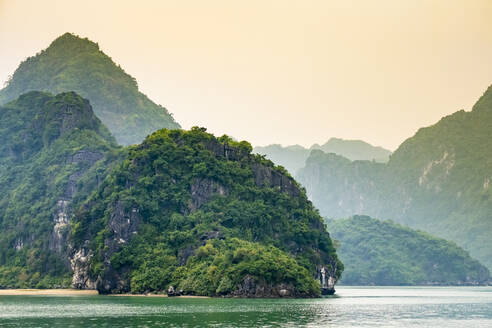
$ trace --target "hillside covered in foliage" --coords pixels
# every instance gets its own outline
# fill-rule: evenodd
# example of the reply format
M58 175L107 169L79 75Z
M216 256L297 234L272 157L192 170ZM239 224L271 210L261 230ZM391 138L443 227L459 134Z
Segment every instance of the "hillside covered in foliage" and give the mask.
M343 266L338 260L330 238L319 215L298 185L284 170L258 155L251 155L251 146L246 142L235 142L227 136L216 138L199 127L187 132L180 130L161 130L148 137L141 145L130 148L129 155L121 165L109 175L97 191L78 212L73 221L73 238L79 258L85 259L76 263L75 274L82 287L95 286L103 293L160 291L172 286L188 294L215 296L224 295L249 296L279 296L282 292L292 296L319 296L320 285L315 276L325 282L324 287L334 283L340 276Z
M96 288L102 293L142 292L161 292L172 286L186 294L217 296L270 297L315 297L322 292L331 293L343 269L321 218L294 179L280 167L258 155L252 155L249 142L236 142L226 136L216 138L200 127L187 131L162 129L148 137L142 144L125 148L119 147L107 129L94 114L88 100L72 92L53 95L42 92L29 92L0 108L0 136L4 142L0 146L0 288L51 288L55 287Z
M4 89L0 90L0 105L16 99L20 95L32 90L45 91L55 94L63 92L74 91L90 101L95 113L114 135L119 143L125 145L139 143L149 134L161 128L176 128L180 127L165 108L153 102L138 90L137 82L109 57L100 50L98 44L83 38L67 33L53 41L48 48L22 62L7 83Z
M310 198L319 209L322 215L330 218L345 217L357 214L364 214L384 219L389 219L455 242L491 269L492 267L492 168L492 87L489 87L470 112L460 111L443 118L436 124L419 130L415 135L404 142L392 155L390 161L386 164L373 163L368 161L349 161L332 154L313 152L307 162L306 166L296 177L307 190Z
M105 170L98 165L103 163L105 155L116 156L119 152L116 142L107 129L92 112L89 102L72 92L60 94L56 96L41 92L30 92L0 108L0 190L0 288L11 287L19 288L36 287L40 288L70 286L71 278L68 259L64 254L72 201L77 194L83 193L80 187L81 180L85 175L89 188L94 185L96 180L104 175Z
M469 256L469 254L455 244L420 231L416 231L389 221L383 221L364 216L355 216L348 219L327 220L327 227L338 244L337 251L341 259L345 264L345 270L341 283L348 285L478 285L488 284L489 279L489 273L488 269Z

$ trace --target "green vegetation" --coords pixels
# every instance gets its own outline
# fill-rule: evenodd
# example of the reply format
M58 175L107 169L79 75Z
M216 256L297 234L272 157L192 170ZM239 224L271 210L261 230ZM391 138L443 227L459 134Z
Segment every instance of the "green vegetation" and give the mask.
M251 154L252 146L246 141L237 142L226 136L216 138L200 127L188 131L162 129L148 137L141 145L121 148L95 115L88 101L73 92L55 95L34 91L26 94L0 108L0 208L0 288L42 288L67 287L72 283L79 288L97 287L102 292L162 292L172 285L186 293L199 295L278 296L282 293L294 297L310 297L319 295L321 287L315 276L322 265L336 281L343 270L321 218L296 182L285 170L260 156Z
M109 132L93 114L88 102L74 93L59 94L55 97L49 94L40 92L30 92L0 108L0 197L0 288L51 287L69 286L70 274L64 262L62 254L65 247L62 243L64 233L63 222L59 222L59 236L54 235L54 229L61 207L59 201L70 201L77 188L79 175L89 170L94 161L105 154L116 150L116 142ZM94 155L90 160L84 160L84 154Z
M489 277L489 271L477 261L471 258L469 254L455 244L420 231L416 231L389 221L382 221L365 216L355 216L349 219L327 220L327 226L333 237L339 244L337 251L342 261L346 264L343 278L340 283L351 285L468 285L487 284Z
M0 105L15 99L22 94L32 90L46 91L55 94L69 91L73 91L90 100L96 114L115 136L118 142L125 145L139 143L149 134L161 128L180 128L165 108L152 102L143 94L139 92L136 80L128 74L99 49L97 44L86 39L82 39L72 34L66 33L58 38L46 49L21 63L4 89L0 90Z
M320 150L326 153L333 153L347 158L353 161L358 160L367 160L385 163L389 158L392 152L381 147L376 147L360 140L347 140L336 138L330 138L324 145L313 144L309 149L298 145L283 147L277 144L270 145L263 147L255 147L253 152L264 155L277 164L285 167L293 175L297 174L299 170L305 166L307 158L313 150Z
M86 239L90 241L87 252L92 255L89 272L101 292L129 292L160 291L172 285L190 294L217 296L235 292L239 283L247 276L260 285L273 287L282 284L292 287L291 295L304 296L316 296L320 293L319 283L313 279L318 266L325 265L336 279L340 276L343 266L337 259L332 243L319 215L295 181L282 170L260 156L250 154L251 147L247 142L234 143L227 137L216 138L201 128L195 128L188 132L177 130L161 130L148 137L142 144L131 148L127 159L114 170L74 218L73 240L76 247L84 247Z
M168 286L172 285L176 286L186 294L192 294L213 296L230 295L234 293L245 276L251 276L262 285L276 285L285 284L290 285L296 290L294 296L319 296L320 288L319 283L314 280L311 273L285 252L273 246L265 246L259 243L250 242L236 238L227 238L226 240L212 239L203 246L197 248L194 255L189 258L184 266L180 266L175 254L165 245L160 244L158 248L154 248L146 242L145 247L141 252L127 248L120 254L113 257L117 266L121 264L120 258L124 258L123 263L133 263L136 269L130 273L131 281L130 286L132 292L141 293L166 290ZM136 239L132 246L142 247L142 240Z
M350 162L340 165L340 159L317 153L307 160L306 168L300 171L297 178L307 189L311 199L324 217L345 217L356 214L364 214L385 219L389 219L455 242L488 267L492 268L492 179L492 87L489 87L470 112L460 111L443 118L433 126L420 129L415 135L404 142L392 155L388 164L382 164L360 161Z

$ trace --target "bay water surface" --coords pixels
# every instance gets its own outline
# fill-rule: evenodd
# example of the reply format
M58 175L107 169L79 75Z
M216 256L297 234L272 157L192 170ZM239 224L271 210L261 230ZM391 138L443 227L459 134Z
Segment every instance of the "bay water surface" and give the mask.
M339 286L336 296L317 299L240 299L135 297L129 296L0 296L0 327L492 327L492 287L347 287Z

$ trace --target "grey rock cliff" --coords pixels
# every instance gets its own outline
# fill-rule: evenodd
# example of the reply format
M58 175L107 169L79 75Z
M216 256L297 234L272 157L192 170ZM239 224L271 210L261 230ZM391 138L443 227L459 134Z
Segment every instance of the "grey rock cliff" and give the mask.
M237 288L230 296L234 297L257 298L265 298L288 297L294 297L298 296L293 285L287 284L275 284L277 285L267 284L260 280L258 280L253 277L246 275L237 287Z
M57 202L53 216L54 226L49 242L49 249L61 254L68 245L68 236L70 220L72 214L70 206L73 197L77 190L76 185L80 178L98 161L103 158L103 154L86 150L80 150L66 159L66 164L72 165L76 168L73 173L69 176L63 195Z
M137 234L138 227L142 220L141 216L137 208L126 208L122 202L118 201L113 205L112 214L108 223L111 236L105 239L104 243L106 252L103 252L105 268L102 274L97 278L96 285L97 290L102 294L115 293L121 293L128 292L130 288L128 278L126 277L127 269L122 272L117 272L113 267L111 261L112 255L131 239L131 237Z

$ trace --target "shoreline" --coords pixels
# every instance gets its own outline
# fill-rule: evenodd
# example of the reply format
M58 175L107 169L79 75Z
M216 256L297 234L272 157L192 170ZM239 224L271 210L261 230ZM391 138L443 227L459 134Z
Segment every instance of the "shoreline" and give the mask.
M38 295L43 296L87 296L99 295L97 290L88 290L66 289L0 289L0 296L15 296L19 295L32 296Z
M0 289L0 297L3 296L99 296L122 297L142 297L165 298L178 298L201 299L217 298L218 297L190 295L172 296L170 297L166 294L154 294L150 293L146 294L131 294L127 293L123 294L110 294L100 295L97 290L62 289ZM403 286L373 286L351 285L341 285L337 286L340 290L347 289L392 289L396 288L401 289L417 289L421 288L432 289L443 289L451 287L458 288L462 287L465 288L469 288L492 287L492 285L487 285L425 285Z
M167 298L213 298L209 296L184 295L176 296L171 296L171 297L166 294L154 294L148 293L150 294L108 294L103 296L122 297L155 297L162 298L160 297Z
M68 289L0 289L0 296L65 296L98 296L100 295L97 290L90 290ZM167 298L170 297L166 294L152 294L113 294L101 295L101 296L124 297L163 297ZM212 297L204 296L183 295L181 296L173 296L170 298L210 298Z

